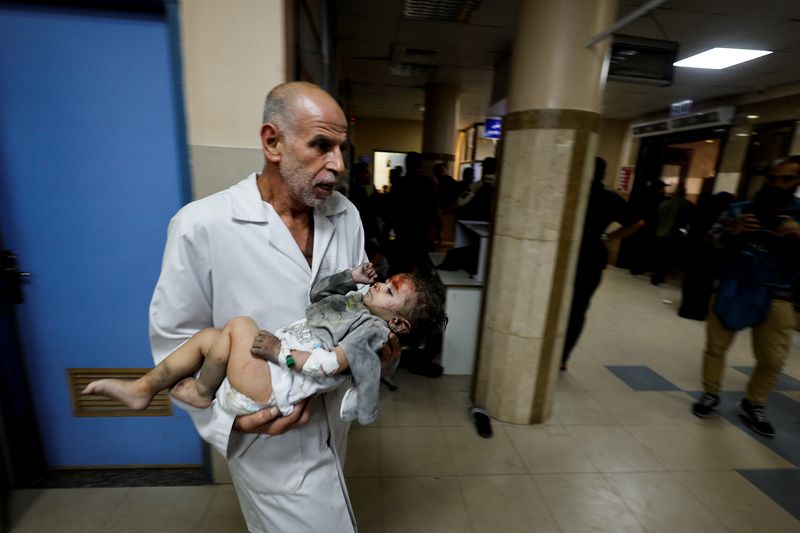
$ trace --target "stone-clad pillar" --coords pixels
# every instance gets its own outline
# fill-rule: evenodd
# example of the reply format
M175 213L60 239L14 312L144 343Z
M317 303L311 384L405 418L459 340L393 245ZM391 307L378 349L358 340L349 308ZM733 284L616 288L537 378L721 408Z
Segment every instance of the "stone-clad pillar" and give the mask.
M423 168L429 171L433 164L440 161L445 163L452 173L459 120L459 87L453 84L433 83L425 86L425 104L422 145Z
M550 415L571 296L575 262L597 143L608 39L586 49L586 41L615 22L616 0L550 0L542 2L520 2L512 54L508 102L509 112L504 119L492 246L473 399L495 418L514 423L540 423Z

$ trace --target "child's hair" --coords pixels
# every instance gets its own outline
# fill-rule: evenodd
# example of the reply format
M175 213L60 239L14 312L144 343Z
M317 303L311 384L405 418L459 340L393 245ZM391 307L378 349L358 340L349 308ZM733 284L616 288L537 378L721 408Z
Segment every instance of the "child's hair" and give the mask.
M416 274L407 273L403 275L408 277L414 285L416 296L414 303L404 310L403 314L411 326L411 331L400 339L402 344L416 347L442 334L448 321L444 305L444 291L440 281L433 278L420 276Z

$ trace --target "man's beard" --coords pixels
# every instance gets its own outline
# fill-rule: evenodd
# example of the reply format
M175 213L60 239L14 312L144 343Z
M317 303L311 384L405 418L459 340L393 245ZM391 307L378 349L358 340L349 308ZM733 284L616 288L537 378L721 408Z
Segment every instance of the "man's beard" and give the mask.
M313 187L314 179L295 158L287 153L284 153L281 159L279 167L279 174L287 185L292 196L308 206L314 208L320 208L328 198L320 198L315 195Z

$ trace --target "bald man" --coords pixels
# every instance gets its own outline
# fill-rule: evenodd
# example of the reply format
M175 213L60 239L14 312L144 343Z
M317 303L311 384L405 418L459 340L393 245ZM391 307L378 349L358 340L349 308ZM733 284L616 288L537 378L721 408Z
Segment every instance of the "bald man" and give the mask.
M180 210L170 223L162 270L150 306L151 343L156 364L203 327L220 327L235 316L250 316L265 329L273 331L303 317L311 286L316 280L367 261L364 250L364 235L358 212L346 198L334 190L337 175L344 170L342 148L347 139L347 119L336 101L319 87L301 81L275 86L266 99L260 138L265 160L263 169L226 190L191 203ZM290 416L280 418L276 408L234 418L214 404L206 410L186 406L201 437L226 457L247 525L251 532L307 531L347 532L356 530L339 459L344 457L348 427L338 416L344 386L312 401L297 404ZM395 340L383 351L386 361L398 356L399 348Z

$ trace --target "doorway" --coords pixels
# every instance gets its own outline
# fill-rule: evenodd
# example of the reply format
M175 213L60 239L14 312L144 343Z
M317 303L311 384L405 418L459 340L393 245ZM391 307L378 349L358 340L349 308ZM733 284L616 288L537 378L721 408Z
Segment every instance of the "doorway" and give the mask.
M737 191L738 195L742 200L751 199L762 186L764 177L768 174L771 163L778 158L789 155L796 126L796 121L783 121L756 126L751 133L749 145L742 176Z
M622 240L616 266L630 269L632 273L639 274L653 270L653 242L658 224L658 206L663 199L671 198L678 194L685 194L685 198L697 206L695 216L703 216L703 212L710 205L705 199L714 193L720 159L729 131L726 126L677 132L641 138L635 170L635 176L629 202L631 206L645 222L646 226L634 235Z

